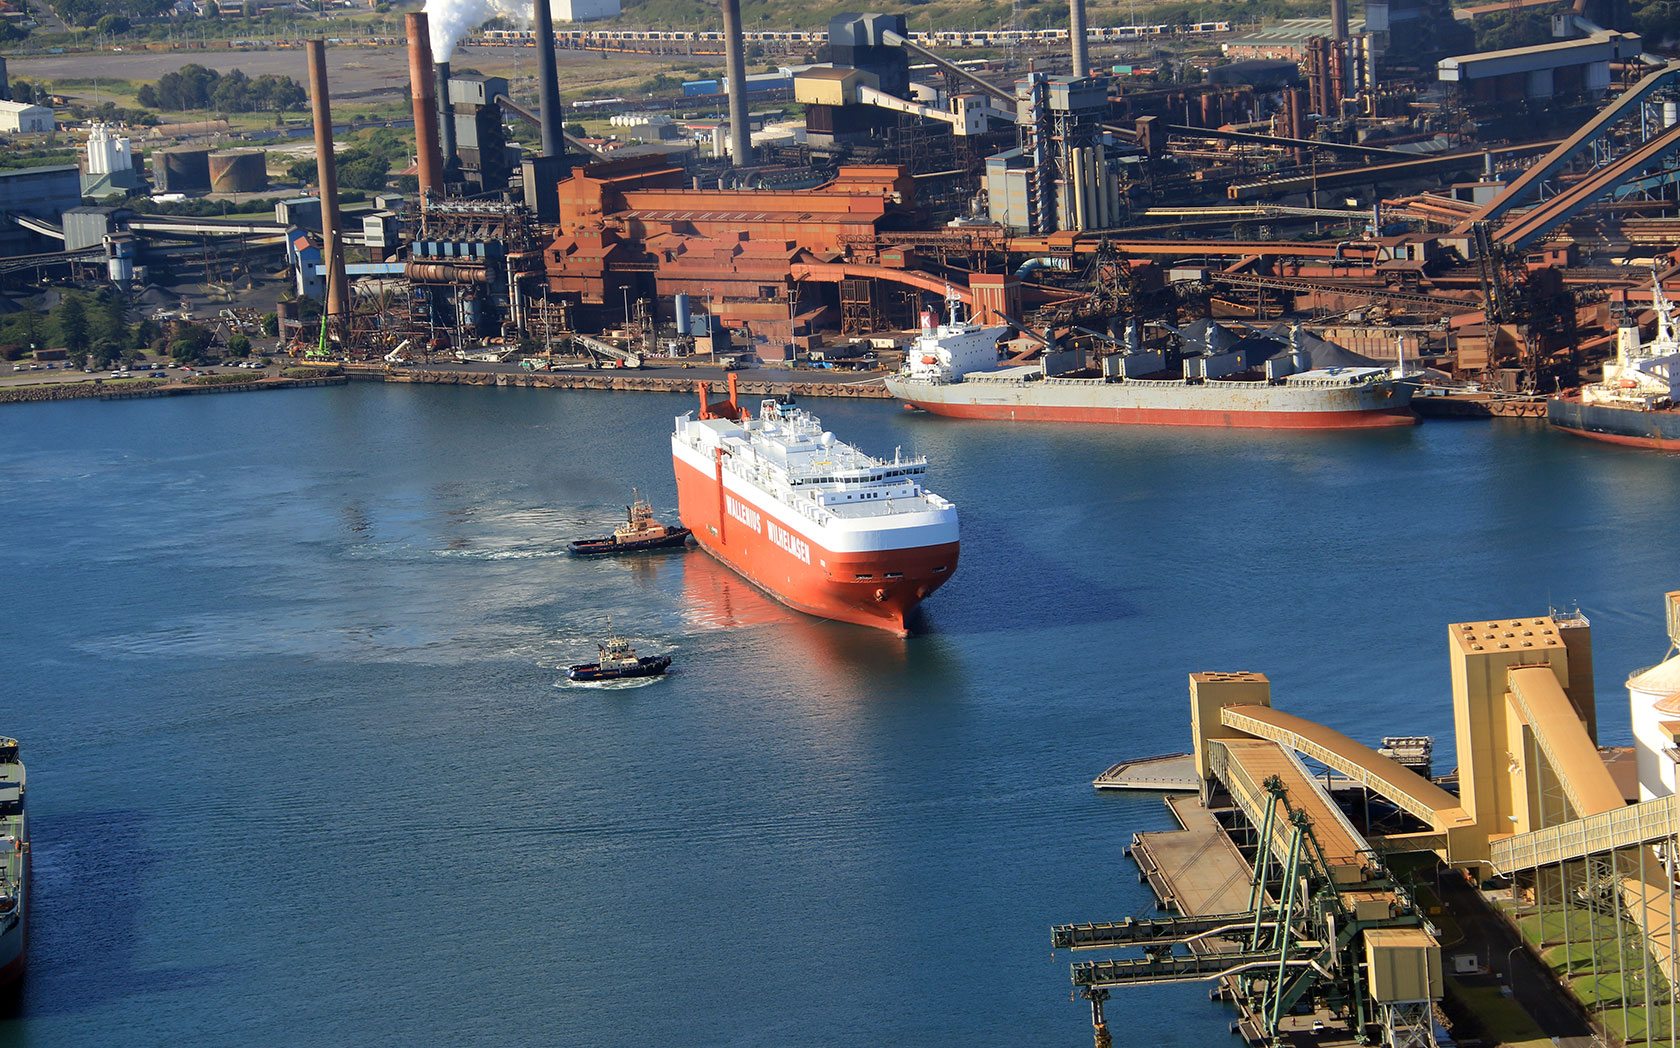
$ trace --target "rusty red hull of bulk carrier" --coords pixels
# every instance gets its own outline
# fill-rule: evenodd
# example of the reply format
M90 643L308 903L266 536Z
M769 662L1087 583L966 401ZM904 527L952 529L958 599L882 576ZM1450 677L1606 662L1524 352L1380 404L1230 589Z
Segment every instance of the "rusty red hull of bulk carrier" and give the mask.
M907 403L930 413L950 417L975 419L1157 426L1311 430L1333 430L1413 426L1420 420L1409 408L1367 411L1236 411L1102 407L1063 405L1002 405L929 401L907 399Z
M737 517L724 515L725 498L718 478L677 459L673 462L678 489L680 518L705 550L774 598L793 609L815 616L905 634L910 613L955 573L960 545L955 542L929 546L853 553L837 553L821 546L809 532L783 534L781 543Z

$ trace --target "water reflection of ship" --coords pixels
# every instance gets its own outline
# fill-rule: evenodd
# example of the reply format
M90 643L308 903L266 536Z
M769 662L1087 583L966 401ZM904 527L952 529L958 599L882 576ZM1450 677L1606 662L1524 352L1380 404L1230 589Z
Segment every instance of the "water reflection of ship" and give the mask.
M744 630L763 636L761 659L755 671L765 676L807 681L821 680L829 690L857 689L859 700L886 681L919 673L923 664L943 666L942 647L929 637L913 641L889 632L809 617L776 602L728 568L709 557L683 557L676 566L682 571L683 613L691 631ZM916 660L910 658L910 644L917 644Z

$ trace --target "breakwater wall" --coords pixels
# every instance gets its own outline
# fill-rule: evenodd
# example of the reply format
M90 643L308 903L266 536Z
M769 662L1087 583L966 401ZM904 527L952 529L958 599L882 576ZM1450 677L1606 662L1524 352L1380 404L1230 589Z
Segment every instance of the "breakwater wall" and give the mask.
M653 392L694 394L697 381L710 381L714 396L721 395L726 380L717 374L680 376L652 375L623 370L500 373L410 368L387 371L382 368L351 367L345 368L348 377L389 382L520 388L584 389L629 392ZM880 381L830 382L795 380L738 379L738 390L742 398L768 396L826 397L855 399L894 399Z
M329 386L346 384L348 379L341 376L324 376L304 379L273 378L234 383L210 384L162 384L157 382L111 386L85 382L0 387L0 404L15 403L32 403L79 399L117 400Z

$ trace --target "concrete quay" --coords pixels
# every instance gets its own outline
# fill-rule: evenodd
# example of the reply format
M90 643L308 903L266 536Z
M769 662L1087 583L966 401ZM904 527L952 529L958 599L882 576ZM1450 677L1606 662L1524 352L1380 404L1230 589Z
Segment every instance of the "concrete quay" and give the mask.
M348 365L341 370L351 378L384 382L524 388L580 389L625 392L694 393L698 382L707 381L717 396L722 390L728 373L717 369L696 369L679 374L649 374L640 370L618 369L545 371L506 371ZM736 373L741 398L781 396L893 400L879 375L868 375L852 380L817 380L766 375L762 371Z

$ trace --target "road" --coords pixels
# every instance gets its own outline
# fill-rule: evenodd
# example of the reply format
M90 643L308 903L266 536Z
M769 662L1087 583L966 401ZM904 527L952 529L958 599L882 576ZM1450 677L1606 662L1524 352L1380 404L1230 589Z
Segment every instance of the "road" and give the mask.
M1491 909L1476 889L1454 874L1442 877L1442 900L1463 931L1467 941L1481 944L1488 954L1478 959L1493 972L1493 978L1511 989L1513 998L1560 1048L1594 1048L1593 1034L1577 1006L1548 969L1527 948L1518 933Z

